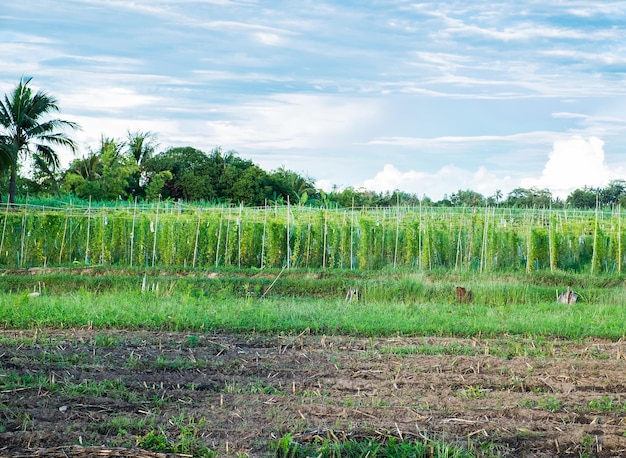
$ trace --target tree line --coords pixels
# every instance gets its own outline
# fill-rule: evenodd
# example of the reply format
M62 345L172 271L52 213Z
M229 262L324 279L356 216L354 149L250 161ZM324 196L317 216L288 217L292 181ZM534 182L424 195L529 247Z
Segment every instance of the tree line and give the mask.
M626 180L614 180L603 188L583 187L574 191L564 200L554 197L548 189L516 188L505 196L499 190L489 197L471 190L459 190L436 202L428 197L399 191L377 193L361 188L334 188L328 192L316 188L314 179L283 167L268 172L234 152L216 148L208 153L190 146L170 148L158 152L157 135L151 132L128 132L127 138L119 139L103 136L99 145L73 161L64 169L60 167L58 148L66 148L76 153L78 147L68 132L80 127L75 123L50 116L60 111L57 100L43 91L33 92L29 86L31 79L22 78L14 90L0 101L0 193L11 204L20 196L58 197L67 196L98 201L167 199L258 206L268 202L318 206L363 207L383 207L399 205L460 206L496 206L541 208L570 206L578 208L626 204Z

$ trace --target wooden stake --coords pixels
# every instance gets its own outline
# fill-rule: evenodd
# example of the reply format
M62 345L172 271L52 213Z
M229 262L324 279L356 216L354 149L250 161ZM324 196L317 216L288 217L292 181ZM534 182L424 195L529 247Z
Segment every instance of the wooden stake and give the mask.
M133 265L133 257L134 243L135 227L136 223L137 201L137 197L135 196L134 202L134 206L132 223L131 230L130 251L130 267L134 266Z
M265 199L264 214L264 222L263 229L262 242L261 253L260 268L263 269L264 267L265 245L266 243L267 229L267 220L268 210L267 199Z
M91 207L91 195L89 198L88 212L88 216L87 235L86 239L85 260L86 266L89 262L89 247L90 227Z
M201 216L200 210L198 213L198 218L196 230L195 239L194 249L192 267L195 268L196 266L197 255L198 249L199 232Z
M159 195L159 199L157 205L155 222L154 233L153 243L152 262L152 267L156 266L155 265L156 255L157 240L158 228L159 208L160 210L161 195Z
M8 199L7 198L7 203L3 225L2 237L0 241L0 257L3 248L5 237L7 223L8 217L8 213L10 205L10 203Z

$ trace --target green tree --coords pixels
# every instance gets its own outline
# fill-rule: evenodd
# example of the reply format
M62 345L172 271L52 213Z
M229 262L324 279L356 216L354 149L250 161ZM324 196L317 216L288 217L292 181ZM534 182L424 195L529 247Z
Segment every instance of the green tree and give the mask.
M608 186L599 190L599 200L602 205L614 205L618 203L623 200L626 196L626 181L622 179L617 179L609 182Z
M509 193L505 202L506 206L513 207L526 207L547 208L553 205L552 193L547 189L539 189L532 187L534 188L516 188Z
M156 138L156 134L149 132L144 132L138 131L136 132L128 132L126 145L128 149L128 155L133 159L137 166L136 172L128 179L127 193L136 197L144 197L147 191L146 188L148 181L145 165L154 154L157 146ZM153 186L151 191L153 194L155 186Z
M213 183L213 179L210 173L212 165L207 154L200 150L190 147L175 147L158 154L146 161L145 166L146 178L148 186L155 178L160 186L162 178L166 178L161 187L161 193L164 198L184 199L189 201L196 200L216 200L218 196ZM161 174L166 171L170 172L171 178Z
M149 182L145 188L145 198L150 201L156 200L163 195L163 189L165 184L167 180L172 180L173 176L171 172L167 170L165 170L158 173L154 174Z
M273 189L266 173L251 161L240 158L234 150L223 154L220 148L216 148L209 154L191 147L172 148L155 156L147 161L145 167L147 180L151 195L154 195L155 189L161 187L163 198L181 198L189 201L198 200L231 202L236 203L243 202L248 205L262 205L267 197L272 193ZM163 171L169 171L171 176L162 175Z
M50 170L56 170L59 166L59 156L53 147L62 146L76 152L76 145L72 139L64 133L63 129L78 129L78 124L60 119L46 119L50 113L59 111L58 101L54 98L41 90L33 94L29 86L31 78L21 79L14 91L10 94L5 95L4 100L0 102L0 126L2 130L0 134L0 165L10 176L8 195L10 204L14 202L16 189L16 183L20 162L36 154Z
M295 204L300 204L304 205L309 199L315 199L319 197L319 193L312 179L297 173L284 167L280 167L269 174L269 178L276 194L281 196L286 200L288 195L291 202Z
M60 193L60 186L61 174L59 169L51 167L49 165L42 157L37 154L33 154L32 175L32 179L28 178L23 178L24 184L26 185L28 193L38 195L45 194L58 196Z
M598 196L598 191L592 188L584 187L581 189L577 189L570 193L566 199L566 203L571 206L577 208L586 209L591 208L595 208Z
M127 190L130 179L137 172L138 168L133 158L122 153L123 143L110 138L102 137L99 150L93 151L85 158L74 160L66 173L64 180L64 189L82 198L90 197L96 200L115 200L119 198L126 198L128 194Z
M450 200L454 206L460 206L477 207L484 206L486 201L484 196L477 192L468 189L466 190L459 190L455 193L450 196Z

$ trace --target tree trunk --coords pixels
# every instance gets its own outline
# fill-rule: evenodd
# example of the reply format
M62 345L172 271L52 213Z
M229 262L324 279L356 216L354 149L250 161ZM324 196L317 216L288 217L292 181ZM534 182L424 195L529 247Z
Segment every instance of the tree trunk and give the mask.
M15 198L16 186L16 168L14 164L13 166L12 164L10 173L9 192L9 203L13 206Z

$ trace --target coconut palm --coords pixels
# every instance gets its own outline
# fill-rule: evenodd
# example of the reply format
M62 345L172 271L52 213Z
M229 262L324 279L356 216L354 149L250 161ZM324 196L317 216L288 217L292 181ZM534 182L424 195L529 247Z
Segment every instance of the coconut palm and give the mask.
M45 119L50 113L59 111L57 100L43 91L39 91L34 94L28 86L32 78L22 79L13 92L4 96L4 101L0 101L0 169L10 173L9 190L9 203L14 202L18 168L21 160L26 160L29 156L37 155L52 171L59 167L59 157L53 147L58 146L67 147L75 152L76 146L73 140L61 131L65 128L78 129L78 124L58 119Z
M137 132L128 132L127 136L128 140L127 142L129 151L139 167L145 164L145 162L153 156L156 146L156 135L151 132L143 132L139 131Z
M141 196L145 196L145 187L149 181L147 175L145 168L146 163L153 157L157 145L156 140L156 134L149 132L140 132L142 131L132 132L128 131L127 140L128 154L136 163L137 169L128 180L127 190L131 195L136 197Z

